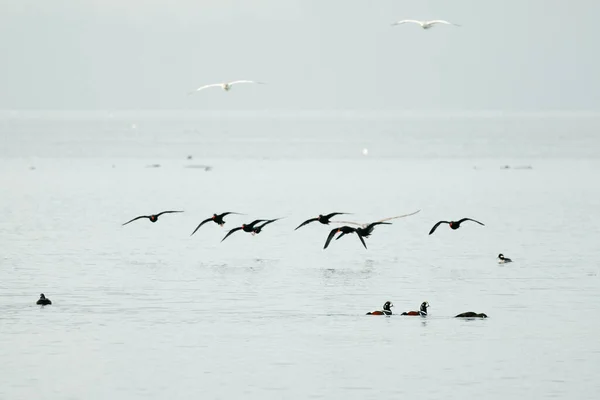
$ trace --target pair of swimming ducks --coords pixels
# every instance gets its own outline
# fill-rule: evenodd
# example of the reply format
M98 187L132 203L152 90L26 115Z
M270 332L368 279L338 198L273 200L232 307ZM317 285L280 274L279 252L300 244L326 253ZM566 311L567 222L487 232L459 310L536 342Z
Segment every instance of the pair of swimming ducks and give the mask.
M426 301L421 304L419 311L410 311L404 312L399 315L406 316L418 316L427 317L427 310L430 304ZM383 306L382 310L370 312L365 315L392 315L391 307L394 305L388 300ZM483 313L465 312L455 316L455 318L487 318L487 315Z

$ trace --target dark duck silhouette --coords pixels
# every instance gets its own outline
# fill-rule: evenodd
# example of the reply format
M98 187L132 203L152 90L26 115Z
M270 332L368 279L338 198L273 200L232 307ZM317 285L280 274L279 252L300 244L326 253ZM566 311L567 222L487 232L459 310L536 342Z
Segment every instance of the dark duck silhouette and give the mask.
M373 231L375 226L385 224L389 225L392 223L377 221L379 222L374 222L369 224L364 227L362 227L356 228L356 232L358 236L362 238L362 237L367 238L371 235ZM336 238L336 240L340 238L343 234Z
M392 315L391 307L393 307L393 304L389 301L388 301L384 303L383 308L384 309L376 311L370 312L369 312L365 315Z
M423 316L423 317L427 316L427 310L430 304L426 301L421 304L420 309L419 311L412 311L404 312L400 315L407 316Z
M213 216L202 221L195 229L190 236L191 236L203 225L208 222L212 221L217 224L221 227L226 223L223 218L228 215L232 214L236 214L239 215L239 213L233 212L224 212L226 213L218 214L213 214Z
M330 223L330 219L335 216L338 215L342 215L347 214L349 213L336 212L325 215L319 214L318 217L309 219L300 224L295 230L296 230L312 222L319 222L322 224L329 225Z
M132 222L143 218L147 218L153 223L157 222L159 216L169 213L180 213L184 211L164 211L157 214L154 214L147 216L142 215L132 219L126 223L122 224L123 226L128 224Z
M498 256L498 262L502 264L503 263L509 263L513 261L509 258L506 258L501 252Z
M268 220L261 225L255 227L252 232L253 235L259 234L265 226L276 221L281 219L282 218L278 218L274 219Z
M367 248L365 241L362 239L369 237L373 231L374 227L381 224L392 224L386 221L402 218L414 215L420 212L420 210L410 213L406 214L382 219L374 222L368 223L361 223L349 221L335 221L340 223L356 225L358 228L353 228L346 226L341 227L337 229L342 233L335 239L337 240L346 234L355 232L358 236L362 243L365 248ZM324 248L328 248L327 247L333 236L336 233L334 228L330 233L327 241Z
M465 312L455 316L455 318L487 318L488 316L486 314L482 313L469 312Z
M44 294L42 293L36 303L38 305L42 305L42 306L46 305L50 305L53 303L49 300L51 299L46 298Z
M458 229L462 223L466 221L470 221L475 222L483 226L484 226L484 224L480 222L470 218L464 218L457 221L440 221L435 224L432 228L429 233L429 235L433 234L439 225L444 223L449 224L450 228L454 230Z
M350 233L352 233L356 232L356 228L345 226L340 226L342 227L335 228L331 230L327 238L323 249L326 249L335 235L336 234L340 232L342 233L340 236ZM363 239L359 236L359 238L366 248L366 244L365 244Z
M335 239L337 240L347 234L352 233L356 233L359 239L365 248L367 248L366 244L363 238L368 238L372 233L376 225L386 224L390 224L392 223L377 221L379 222L374 222L364 226L365 227L351 228L353 227L344 226L334 229L330 232L325 244L324 249L326 249L334 236L339 232L342 233Z
M255 227L258 223L267 221L269 220L260 219L252 221L250 224L243 224L239 227L234 228L229 231L221 241L222 242L223 241L232 234L240 230L242 230L245 232L254 234Z

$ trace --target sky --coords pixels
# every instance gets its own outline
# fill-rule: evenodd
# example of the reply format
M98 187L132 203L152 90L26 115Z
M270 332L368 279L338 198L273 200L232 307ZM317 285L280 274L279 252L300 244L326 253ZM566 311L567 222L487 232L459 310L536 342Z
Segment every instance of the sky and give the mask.
M0 110L144 110L148 109L217 110L508 110L513 111L600 110L599 48L600 26L595 20L600 11L598 0L510 0L493 2L477 0L376 0L168 0L0 0ZM240 79L259 80L268 85L242 85L227 92L214 88L188 97L187 92L206 84ZM395 20L410 19L445 19L461 25L424 30L415 25L390 26Z

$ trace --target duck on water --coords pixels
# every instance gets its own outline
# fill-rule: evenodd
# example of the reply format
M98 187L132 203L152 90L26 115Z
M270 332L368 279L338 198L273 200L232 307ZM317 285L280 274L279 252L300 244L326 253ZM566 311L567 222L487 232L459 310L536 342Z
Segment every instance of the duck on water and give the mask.
M41 306L47 305L51 305L52 303L50 299L46 298L44 294L42 294L44 293L40 294L40 297L36 303L38 305L43 305Z

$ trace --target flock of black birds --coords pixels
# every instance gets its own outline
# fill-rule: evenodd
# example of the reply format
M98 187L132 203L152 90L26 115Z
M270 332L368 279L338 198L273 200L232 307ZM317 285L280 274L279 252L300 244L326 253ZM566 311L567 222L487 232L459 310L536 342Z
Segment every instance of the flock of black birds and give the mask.
M321 224L328 225L332 222L358 225L356 228L345 225L334 229L330 232L325 242L324 249L328 247L335 234L340 233L336 240L347 234L356 233L363 246L367 248L364 238L369 237L373 231L374 227L381 224L391 224L388 220L406 217L417 213L421 210L415 211L417 212L389 218L367 224L345 221L331 221L331 218L338 215L346 215L350 213L336 212L311 218L301 223L295 230L313 222L320 222ZM225 235L221 242L234 233L241 230L247 233L254 235L259 234L265 226L283 218L276 218L274 219L257 219L251 222L232 229ZM220 214L215 214L199 223L190 236L195 234L203 225L211 221L220 226L223 227L225 223L224 217L231 214L241 215L240 213L232 212L225 212ZM168 213L179 213L184 211L165 211L155 214L138 216L123 224L126 225L134 221L145 218L152 222L157 222L159 216Z
M297 230L315 221L327 226L332 223L356 225L356 227L342 225L330 231L325 241L324 250L328 247L337 233L336 241L347 234L355 233L365 248L367 248L364 238L369 238L375 227L379 225L391 225L386 221L407 217L417 214L420 210L412 213L396 216L365 224L347 221L330 221L335 216L350 214L343 212L335 212L327 214L320 214L303 222L293 230ZM228 231L221 242L237 231L242 231L255 235L260 233L264 227L283 218L257 219L247 224L243 224ZM235 212L225 212L220 214L215 214L199 223L190 236L194 235L203 225L212 222L222 227L226 222L223 218L229 215L243 215ZM431 228L429 235L433 234L441 224L448 224L452 230L457 230L465 221L471 221L483 226L485 224L470 218L463 218L456 221L439 221ZM157 222L159 217L164 214L179 213L184 211L163 211L156 214L138 216L122 224L124 226L134 221L147 218L152 223ZM428 302L422 302L419 311L410 311L404 312L399 315L427 317ZM367 313L367 315L392 315L391 307L394 305L388 300L380 310ZM488 318L485 313L466 312L455 316L458 318ZM36 304L44 306L53 303L42 293ZM498 257L500 263L505 263L513 261L500 253Z
M295 230L314 222L319 222L325 225L332 223L346 224L355 225L356 227L345 225L332 229L327 237L324 246L324 250L328 247L337 233L336 241L347 234L355 233L365 248L367 248L364 238L370 237L376 225L390 225L389 220L407 217L420 212L420 210L412 213L388 218L365 224L347 221L331 221L331 218L340 215L347 215L350 213L340 212L335 212L324 215L320 214L301 223ZM221 242L234 233L241 230L247 233L254 235L259 234L265 226L283 218L276 218L274 219L257 219L251 222L232 229L225 236ZM203 225L211 221L220 226L223 227L225 223L224 217L231 214L240 215L240 213L232 212L225 212L220 214L215 214L199 223L190 236L194 235ZM440 224L448 224L451 229L456 230L466 221L471 221L481 225L485 224L470 218L464 218L457 221L440 221L435 224L430 231L429 235L433 234ZM157 222L160 215L171 213L180 213L184 211L163 211L157 214L145 215L138 216L121 225L126 225L137 220L146 218L153 223Z

